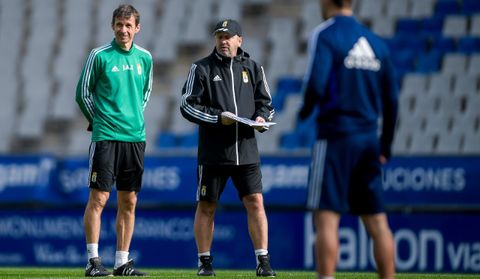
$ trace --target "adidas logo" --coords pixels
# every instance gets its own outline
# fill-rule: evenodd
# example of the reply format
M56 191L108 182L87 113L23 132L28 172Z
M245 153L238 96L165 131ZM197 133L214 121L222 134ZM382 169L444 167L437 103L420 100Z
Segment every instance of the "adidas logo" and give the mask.
M114 66L111 71L114 72L119 72L119 70L117 66Z
M216 75L213 79L214 83L216 81L221 81L222 80L219 75Z
M350 69L354 68L355 69L378 71L380 70L381 64L374 54L373 50L368 42L365 37L360 37L349 52L348 55L344 60L344 64L346 68Z

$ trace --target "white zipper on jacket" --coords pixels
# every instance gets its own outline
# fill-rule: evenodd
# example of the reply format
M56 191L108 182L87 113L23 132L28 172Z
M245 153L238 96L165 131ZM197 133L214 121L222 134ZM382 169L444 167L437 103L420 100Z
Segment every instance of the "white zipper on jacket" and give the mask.
M232 87L233 100L235 109L235 115L238 115L238 110L237 106L234 82L233 66L233 62L234 58L232 56L230 64L231 79ZM235 148L236 150L236 165L239 165L238 137L238 122L235 122L236 132Z

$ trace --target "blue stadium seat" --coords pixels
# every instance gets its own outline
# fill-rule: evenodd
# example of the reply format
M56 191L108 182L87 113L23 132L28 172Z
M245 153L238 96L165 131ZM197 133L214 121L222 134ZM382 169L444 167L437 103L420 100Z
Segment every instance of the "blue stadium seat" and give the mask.
M296 149L301 147L301 139L297 133L293 132L292 133L288 133L281 136L280 141L280 147L284 149Z
M280 147L286 149L311 148L315 141L316 137L316 128L315 130L316 122L316 112L314 112L304 121L298 122L294 130L281 136L280 141Z
M421 28L423 36L429 37L441 35L444 22L444 18L439 16L432 16L434 17L424 18L421 22Z
M480 13L480 1L476 0L463 0L462 13L466 15L469 15L476 14Z
M165 149L177 147L177 141L178 143L177 137L175 134L170 132L164 131L165 132L161 132L157 139L156 146L160 149Z
M457 43L455 39L450 37L445 37L440 34L436 36L431 37L429 51L437 51L441 53L455 52L457 48Z
M186 148L192 148L197 147L198 143L198 132L196 129L193 133L187 134L180 136L179 137L179 147Z
M277 112L282 110L283 108L286 97L289 94L301 93L302 87L302 79L290 77L283 77L278 80L277 85L277 91L275 95L273 97L273 105L275 109Z
M400 49L394 52L394 55L392 55L392 60L396 70L402 70L407 72L415 70L414 69L414 65L417 51L413 50L409 48L403 48L405 49Z
M420 36L416 37L416 39L412 41L412 34L402 33L400 34L396 34L394 37L390 39L386 39L385 41L390 50L393 52L404 50L410 50L416 52L422 52L426 50L427 48L427 43L426 39Z
M476 53L480 52L480 38L476 37L463 37L459 39L458 44L458 52L464 53L465 54L469 54Z
M397 21L396 30L396 34L399 35L409 35L411 36L417 34L421 29L420 30L421 25L421 21L414 19L406 18L402 18Z
M459 14L461 12L460 8L460 4L459 1L455 0L437 0L435 7L434 12L435 15L443 17L447 15L455 14Z
M441 63L442 57L443 57L442 53L438 51L432 50L432 51L422 54L424 55L419 55L416 66L416 72L425 74L439 71Z

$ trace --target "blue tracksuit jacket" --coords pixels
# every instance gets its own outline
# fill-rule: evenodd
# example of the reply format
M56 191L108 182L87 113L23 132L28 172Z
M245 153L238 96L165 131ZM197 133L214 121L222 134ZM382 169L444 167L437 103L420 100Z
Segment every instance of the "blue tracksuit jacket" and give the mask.
M378 127L378 119L382 119L381 147L380 152L388 158L391 152L391 148L397 115L398 97L398 90L395 82L394 73L386 44L378 37L357 21L353 16L336 16L322 23L313 31L309 43L309 62L304 81L304 103L299 115L301 120L307 118L317 106L318 110L317 122L318 138L332 138L347 134L376 131Z

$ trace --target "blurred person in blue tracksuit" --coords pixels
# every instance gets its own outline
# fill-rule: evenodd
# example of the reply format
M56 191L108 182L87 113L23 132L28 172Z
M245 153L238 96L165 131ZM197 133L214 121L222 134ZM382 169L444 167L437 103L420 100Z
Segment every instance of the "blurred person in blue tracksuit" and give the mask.
M307 204L308 209L313 211L316 231L316 268L319 278L334 278L339 244L338 230L341 214L348 213L359 215L374 243L374 254L380 279L393 278L395 273L394 246L393 238L386 215L382 196L381 167L390 158L398 107L398 93L388 49L384 42L355 19L352 10L352 0L321 0L322 15L327 20L314 29L309 40L309 60L304 82L304 103L299 113L300 120L306 119L316 108L317 112L317 139L314 145L309 176ZM379 136L378 122L382 123Z

